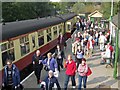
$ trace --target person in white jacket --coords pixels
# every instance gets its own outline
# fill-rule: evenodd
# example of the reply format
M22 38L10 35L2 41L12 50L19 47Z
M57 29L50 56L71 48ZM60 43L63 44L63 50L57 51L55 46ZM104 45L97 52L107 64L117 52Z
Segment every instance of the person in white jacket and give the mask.
M99 39L100 46L100 50L103 51L104 51L104 46L106 41L108 40L106 38L102 33L101 31Z
M105 49L106 47L106 51L101 53L102 60L105 60L110 58L111 56L111 51L110 50L107 46L106 44Z

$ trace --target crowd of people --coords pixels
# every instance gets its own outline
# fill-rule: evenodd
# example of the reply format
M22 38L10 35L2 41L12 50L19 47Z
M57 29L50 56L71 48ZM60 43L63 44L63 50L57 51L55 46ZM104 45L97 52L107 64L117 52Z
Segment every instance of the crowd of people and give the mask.
M112 46L109 42L110 34L110 32L108 31L101 31L104 29L102 25L101 24L101 28L99 27L97 22L93 23L89 20L79 19L76 24L77 30L72 38L72 52L75 58L75 61L70 53L67 57L65 56L64 47L70 47L66 45L66 44L64 36L61 33L60 36L58 39L58 44L56 47L55 53L53 55L50 51L47 55L47 58L44 59L40 52L40 50L36 50L35 54L33 56L32 60L33 68L35 72L35 75L37 79L37 84L42 86L40 87L42 88L46 88L46 90L52 90L52 89L54 86L55 83L58 89L59 90L61 90L61 88L58 80L59 74L61 71L62 70L65 68L65 73L64 90L67 90L68 85L69 81L69 78L71 78L72 86L72 88L76 88L76 84L75 77L77 72L78 74L78 78L79 78L78 82L79 82L78 86L78 90L81 90L82 86L82 81L83 83L83 87L86 88L87 83L87 79L90 74L91 74L89 66L86 63L86 57L90 58L93 55L95 46L100 46L101 54L101 62L99 63L105 63L108 59L112 58L112 55L114 50ZM12 90L16 89L20 84L20 78L19 71L15 65L9 60L8 60L6 64L4 72L3 85L4 86ZM44 80L41 79L41 72L44 67L44 70L48 72L48 74ZM110 60L109 64L111 62Z

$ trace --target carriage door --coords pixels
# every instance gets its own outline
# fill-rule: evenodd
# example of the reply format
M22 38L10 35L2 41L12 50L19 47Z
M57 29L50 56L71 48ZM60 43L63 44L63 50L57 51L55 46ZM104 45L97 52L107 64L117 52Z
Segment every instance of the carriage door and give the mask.
M71 38L71 22L67 22L66 30L67 32L66 31L67 35L67 38Z
M36 33L38 32L34 32L34 33L29 34L30 46L30 51L32 51L36 50L38 46L37 43L37 37Z

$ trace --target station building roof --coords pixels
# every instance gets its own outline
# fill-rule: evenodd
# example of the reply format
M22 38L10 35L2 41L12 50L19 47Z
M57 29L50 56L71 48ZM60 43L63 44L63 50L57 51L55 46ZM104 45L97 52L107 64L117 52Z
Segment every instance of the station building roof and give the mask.
M87 16L90 18L91 17L103 17L103 14L101 13L97 10L96 10Z

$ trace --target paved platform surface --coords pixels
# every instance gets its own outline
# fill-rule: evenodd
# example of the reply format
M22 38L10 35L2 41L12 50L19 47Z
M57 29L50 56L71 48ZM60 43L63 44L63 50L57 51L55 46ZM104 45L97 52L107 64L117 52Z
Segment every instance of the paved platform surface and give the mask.
M120 82L120 78L116 80L113 77L113 73L114 69L110 67L106 68L105 69L105 65L100 65L100 62L101 58L100 53L101 53L99 49L99 46L95 46L93 56L90 58L85 57L87 58L87 63L90 67L92 70L92 75L89 76L87 82L87 88L98 88L100 84L104 85L109 86L112 88L118 88L118 82ZM23 82L24 88L38 88L38 86L36 82L36 78L34 74L34 72L28 79ZM65 69L61 71L59 75L58 80L59 82L61 87L64 88ZM72 45L71 42L72 44L72 39L70 39L67 41L67 45L68 45L65 51L65 55L68 56L66 55L71 54L73 57L74 60L74 55L72 55L71 49ZM42 70L42 74L41 78L42 80L46 77L47 73L46 71ZM78 72L76 75L76 82L78 86ZM71 82L70 80L68 88L69 87L71 87ZM120 84L119 85L120 87Z

